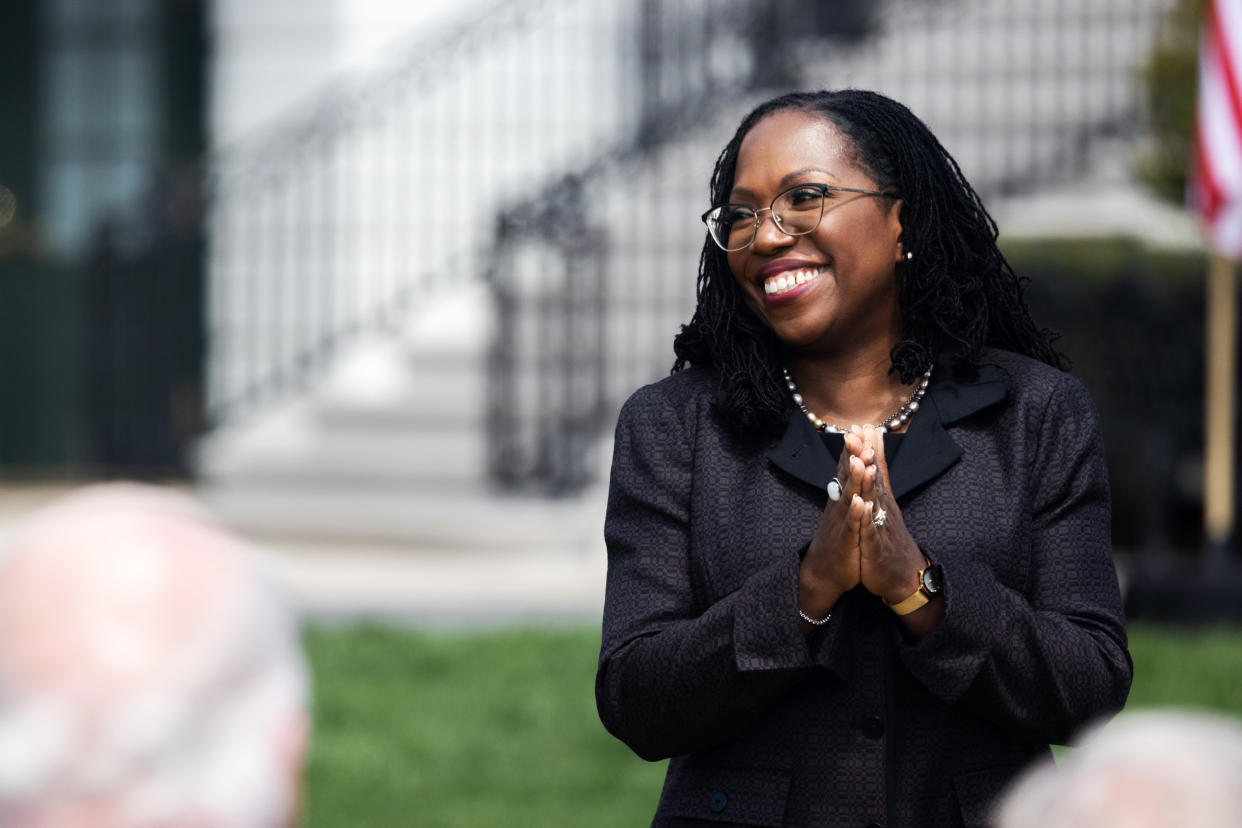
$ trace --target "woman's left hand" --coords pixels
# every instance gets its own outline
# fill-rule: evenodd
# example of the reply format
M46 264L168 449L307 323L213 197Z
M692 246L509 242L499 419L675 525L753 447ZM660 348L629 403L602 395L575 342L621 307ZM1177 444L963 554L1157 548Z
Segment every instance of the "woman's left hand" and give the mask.
M927 564L927 560L906 527L899 507L892 495L884 448L883 434L873 427L865 426L861 429L864 446L864 460L870 446L874 460L865 468L861 488L863 499L870 503L869 519L864 520L860 534L860 562L861 582L866 589L891 604L896 604L914 594L920 587L918 574ZM943 613L942 601L937 600L901 618L911 631L921 635L931 628ZM878 525L873 521L883 511L884 525Z

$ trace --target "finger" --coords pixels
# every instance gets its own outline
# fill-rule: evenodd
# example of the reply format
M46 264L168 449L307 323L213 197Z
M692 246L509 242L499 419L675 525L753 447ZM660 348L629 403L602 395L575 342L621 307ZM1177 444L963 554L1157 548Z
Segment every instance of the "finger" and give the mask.
M859 492L862 479L861 476L864 468L858 458L843 452L840 463L841 469L838 473L838 479L841 484L842 497L840 505L844 508L849 508L852 498Z
M864 440L869 450L867 458L869 462L875 463L878 457L878 452L882 449L883 435L875 426L869 424L864 426Z
M861 491L864 482L866 470L868 467L859 457L851 456L849 461L850 469L850 478L854 486L854 491Z
M857 437L861 448L859 452L860 456L872 448L871 443L867 435L866 430L869 426L856 424L851 426L850 433Z
M876 467L863 465L862 469L855 472L858 478L858 494L861 494L864 500L873 500L877 498L874 494L874 489L876 489L877 471Z
M866 447L860 435L852 432L846 432L844 436L844 440L846 447L852 455L861 456Z
M879 469L881 474L880 485L883 491L887 492L890 488L884 442L881 434L881 438L876 443L876 452L877 452L875 464Z
M839 457L835 476L829 483L827 489L828 499L827 508L837 511L849 509L851 495L858 490L859 482L856 475L851 473L853 468L851 462L857 459L848 452L842 451ZM833 498L834 489L838 497Z
M836 474L836 478L840 485L843 493L850 487L851 481L851 470L848 455L843 452L838 464ZM848 505L848 495L844 499Z
M864 442L870 449L869 455L873 464L880 467L881 477L876 478L876 490L886 490L885 482L887 478L887 469L884 457L884 446L883 433L876 427L869 424L862 428L862 435Z
M859 526L860 553L865 557L869 557L875 554L879 542L878 529L873 522L874 516L874 500L865 504L867 508L864 517Z
M854 494L850 501L850 505L847 515L847 525L852 530L857 532L861 530L867 521L867 513L865 505L866 501L858 494Z
M877 479L878 471L876 465L867 465L863 472L859 489L861 494L864 498L874 500L877 489L875 484Z
M887 469L882 460L882 457L877 457L877 462L868 468L875 469L875 474L872 490L875 492L877 500L885 497L889 494L889 490L886 484L887 480Z

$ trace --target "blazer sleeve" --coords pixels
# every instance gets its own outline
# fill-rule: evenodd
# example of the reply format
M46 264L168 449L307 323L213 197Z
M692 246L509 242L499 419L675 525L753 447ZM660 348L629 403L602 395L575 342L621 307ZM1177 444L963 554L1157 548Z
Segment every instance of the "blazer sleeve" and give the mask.
M623 407L617 429L605 528L608 568L601 652L596 679L596 705L605 727L645 759L654 760L708 748L733 738L804 675L812 663L797 620L797 552L755 571L738 589L709 605L693 582L690 526L692 485L710 485L693 479L695 414L689 405L676 408L655 385L642 389Z
M1039 422L1028 426L1028 439L1038 441L1027 476L1032 505L1030 568L1026 589L1020 592L1001 583L986 562L952 555L952 549L925 549L931 559L944 564L946 615L932 632L902 652L904 664L926 687L948 703L962 703L1005 728L1024 732L1034 740L1064 744L1078 727L1097 717L1117 712L1126 701L1132 677L1121 599L1111 556L1109 500L1105 457L1094 407L1081 383L1062 373ZM997 554L1022 554L1021 550L997 550Z

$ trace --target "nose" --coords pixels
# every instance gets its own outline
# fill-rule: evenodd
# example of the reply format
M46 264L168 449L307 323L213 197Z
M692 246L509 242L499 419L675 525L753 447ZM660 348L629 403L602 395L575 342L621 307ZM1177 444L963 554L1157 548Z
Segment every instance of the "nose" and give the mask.
M752 244L753 248L758 252L777 249L791 243L794 237L784 232L776 222L774 213L771 208L762 208L756 212L755 220L758 224Z

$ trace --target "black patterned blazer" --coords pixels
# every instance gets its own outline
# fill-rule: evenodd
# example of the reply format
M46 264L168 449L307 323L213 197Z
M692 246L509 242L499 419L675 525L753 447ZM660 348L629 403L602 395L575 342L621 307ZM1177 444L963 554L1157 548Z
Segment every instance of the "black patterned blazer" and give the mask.
M671 758L653 826L985 826L996 797L1019 770L1087 722L1123 706L1132 676L1116 574L1111 559L1106 468L1095 410L1083 386L1069 375L1011 352L987 351L982 365L941 364L890 468L891 483L909 530L930 560L943 565L945 616L921 642L907 641L895 616L861 586L841 597L827 625L804 639L797 614L797 568L826 503L825 485L836 469L829 449L803 416L792 416L782 439L751 447L731 439L712 407L715 382L707 371L693 368L641 389L625 404L618 422L605 530L609 560L602 646L596 682L597 706L606 728L646 759Z

